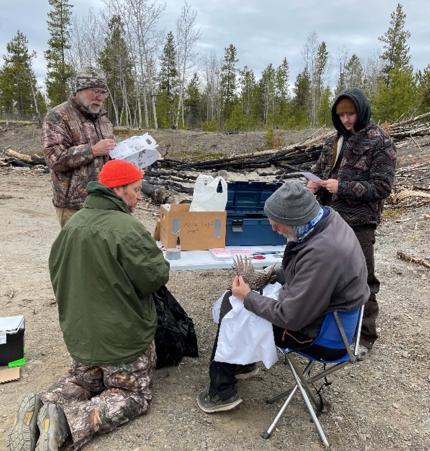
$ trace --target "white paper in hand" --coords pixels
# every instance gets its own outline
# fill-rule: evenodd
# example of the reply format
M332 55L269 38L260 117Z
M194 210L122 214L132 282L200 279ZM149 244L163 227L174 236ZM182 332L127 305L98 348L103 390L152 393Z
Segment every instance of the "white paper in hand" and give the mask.
M144 135L131 137L119 143L110 153L111 158L116 159L121 159L129 161L141 169L143 169L151 165L157 160L161 159L161 154L156 149L158 145L153 137L146 132Z
M321 178L320 178L314 174L310 172L301 172L301 173L307 180L312 181L319 184L322 182Z

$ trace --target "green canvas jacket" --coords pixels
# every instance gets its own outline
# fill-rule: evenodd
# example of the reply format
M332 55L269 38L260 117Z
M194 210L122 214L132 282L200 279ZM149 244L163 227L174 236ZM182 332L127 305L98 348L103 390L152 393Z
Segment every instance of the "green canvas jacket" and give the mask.
M49 258L50 275L58 306L60 324L68 351L75 360L87 364L118 364L131 362L144 353L154 338L157 323L155 308L151 294L166 283L169 277L169 264L144 226L130 214L128 207L113 191L96 182L89 182L88 195L83 209L74 215L62 230L53 244Z

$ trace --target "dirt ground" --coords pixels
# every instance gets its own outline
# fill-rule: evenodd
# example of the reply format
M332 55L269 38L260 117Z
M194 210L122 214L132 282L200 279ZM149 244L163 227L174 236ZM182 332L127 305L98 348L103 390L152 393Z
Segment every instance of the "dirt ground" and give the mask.
M325 398L332 403L330 411L320 418L333 449L343 450L430 449L430 346L430 271L423 267L397 259L396 252L401 250L420 257L429 257L430 206L393 215L378 228L376 255L376 268L382 283L379 298L381 310L379 323L380 337L369 359L352 366L337 375L332 386L325 390ZM281 361L269 370L261 369L259 377L238 383L244 403L234 412L209 416L199 411L195 401L196 394L206 386L208 361L216 329L211 320L211 306L227 283L225 271L172 273L168 286L194 320L199 340L200 354L199 359L186 359L177 367L158 370L155 375L153 406L149 413L112 433L95 439L87 446L86 450L147 450L170 449L191 450L240 449L322 449L319 439L299 397L295 398L271 439L263 440L259 435L270 423L281 403L266 405L265 398L284 390L292 381ZM25 345L27 363L19 381L0 385L0 449L5 449L6 435L13 421L17 400L23 393L44 390L64 373L70 361L59 329L57 311L49 279L47 264L50 247L59 230L51 200L49 175L21 169L0 168L0 316L23 314L26 320ZM144 202L136 214L151 231L154 223L154 208Z

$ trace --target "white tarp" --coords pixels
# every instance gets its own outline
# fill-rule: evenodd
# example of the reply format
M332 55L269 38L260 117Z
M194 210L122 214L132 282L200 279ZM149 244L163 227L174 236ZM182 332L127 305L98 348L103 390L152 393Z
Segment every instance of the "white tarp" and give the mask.
M278 359L273 333L273 328L272 323L264 319L245 309L242 301L234 296L229 297L232 308L223 318L220 327L217 347L214 360L219 362L223 362L243 365L252 363L262 361L266 368L270 368ZM263 295L271 298L277 300L279 292L282 287L278 282L273 284L268 284L263 290ZM225 292L214 304L212 313L215 322L219 323L220 309L221 305Z

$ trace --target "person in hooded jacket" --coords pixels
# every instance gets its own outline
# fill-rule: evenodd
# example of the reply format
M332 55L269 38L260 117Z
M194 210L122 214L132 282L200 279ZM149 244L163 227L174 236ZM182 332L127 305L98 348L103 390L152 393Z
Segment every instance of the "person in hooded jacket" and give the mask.
M360 89L353 88L346 90L336 98L332 107L332 122L338 133L326 141L319 158L312 171L321 178L321 182L309 181L307 187L316 194L323 205L329 205L338 212L354 231L360 243L366 259L370 296L364 311L360 354L364 358L372 347L377 337L376 320L379 310L376 295L379 290L380 283L375 274L374 257L375 231L381 220L384 200L388 197L392 189L395 174L396 152L392 141L383 129L371 121L371 107L368 99Z

